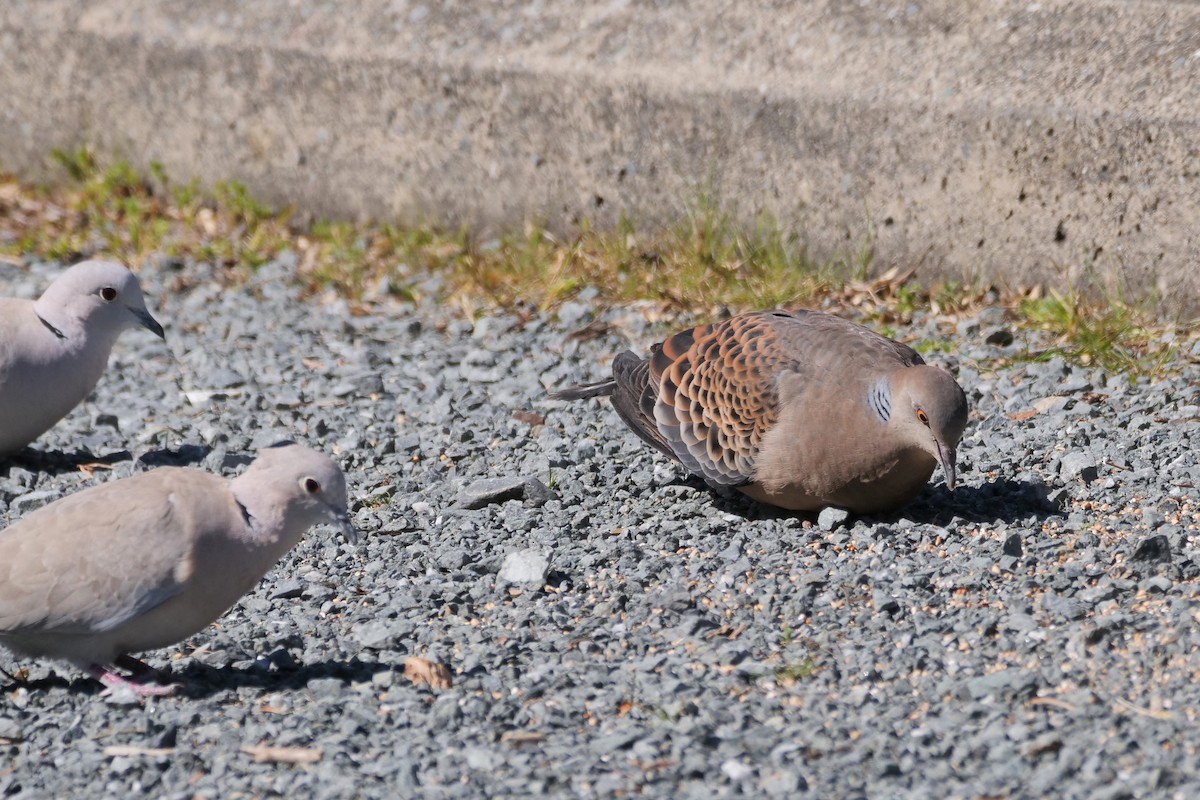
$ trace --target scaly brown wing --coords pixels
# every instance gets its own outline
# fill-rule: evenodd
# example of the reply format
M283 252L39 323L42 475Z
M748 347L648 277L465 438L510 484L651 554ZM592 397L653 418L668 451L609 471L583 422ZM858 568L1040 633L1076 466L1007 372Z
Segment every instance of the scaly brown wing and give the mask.
M763 435L778 421L782 402L853 402L853 375L877 375L889 369L921 362L919 356L909 348L833 315L801 311L795 313L759 312L739 315L724 321L680 332L666 339L649 357L649 382L657 388L652 414L658 432L683 464L715 485L737 486L753 480L755 461ZM821 409L814 406L814 415L819 417Z

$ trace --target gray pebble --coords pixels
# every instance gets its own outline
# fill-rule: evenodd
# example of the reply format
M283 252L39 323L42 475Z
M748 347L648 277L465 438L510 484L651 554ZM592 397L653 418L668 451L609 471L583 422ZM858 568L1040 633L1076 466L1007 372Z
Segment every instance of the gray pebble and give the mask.
M545 582L549 569L549 558L545 552L534 549L527 549L510 553L504 557L499 573L499 578L512 583L528 583L541 584Z
M0 717L0 738L9 742L20 741L23 737L21 727L17 721L9 717Z
M1097 478L1097 469L1094 458L1089 454L1082 452L1072 452L1064 455L1060 463L1060 474L1064 480L1070 480L1078 477L1088 484Z
M524 498L527 490L527 478L518 476L505 478L487 478L475 481L461 490L455 504L465 509L479 509L491 504L503 503L509 500L520 500Z
M843 509L830 507L826 507L819 512L818 519L818 525L821 530L826 531L831 531L843 525L849 517L849 512Z
M401 630L393 623L389 621L372 621L358 624L353 631L353 635L363 647L374 649L382 649L394 645L405 631Z
M9 502L10 514L15 518L20 518L60 498L63 494L56 490L41 490L20 495Z
M1130 558L1137 561L1171 561L1171 549L1169 541L1165 535L1160 534L1145 538L1138 542Z

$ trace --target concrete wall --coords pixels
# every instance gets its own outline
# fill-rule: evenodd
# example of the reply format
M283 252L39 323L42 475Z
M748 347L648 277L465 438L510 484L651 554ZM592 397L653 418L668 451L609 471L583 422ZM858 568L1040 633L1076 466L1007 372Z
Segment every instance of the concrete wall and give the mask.
M1170 306L1200 307L1195 251L1200 238L1200 6L1195 2L1039 2L1000 0L843 0L763 3L534 0L303 2L214 0L8 0L0 6L0 166L30 176L44 175L50 149L87 143L140 165L160 160L173 178L242 179L257 196L327 215L420 218L503 229L534 215L561 227L583 216L605 225L625 210L645 224L668 221L704 186L749 216L764 209L804 232L815 256L849 255L873 245L876 268L915 264L922 274L1062 286L1092 282L1166 298Z

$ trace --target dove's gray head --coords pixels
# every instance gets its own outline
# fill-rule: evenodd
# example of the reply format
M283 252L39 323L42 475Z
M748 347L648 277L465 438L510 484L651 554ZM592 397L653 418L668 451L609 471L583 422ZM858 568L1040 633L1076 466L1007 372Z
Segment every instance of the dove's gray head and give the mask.
M893 374L891 384L893 399L889 425L897 436L928 453L939 461L943 468L947 486L952 490L956 483L956 449L967 423L968 405L964 392L951 375L942 369L926 365L919 365L901 370Z
M262 508L261 513L281 515L287 528L302 531L315 524L329 523L338 528L350 543L357 543L357 534L349 518L347 507L347 492L344 475L340 467L327 455L291 442L283 442L260 450L253 464L235 482L235 494L258 494L252 504L261 505L265 500L270 508Z
M86 261L73 266L55 280L35 303L35 311L43 322L62 332L80 330L99 337L114 340L125 329L139 326L148 329L161 338L165 338L163 328L147 310L139 283L135 275L122 265L113 262L97 261Z

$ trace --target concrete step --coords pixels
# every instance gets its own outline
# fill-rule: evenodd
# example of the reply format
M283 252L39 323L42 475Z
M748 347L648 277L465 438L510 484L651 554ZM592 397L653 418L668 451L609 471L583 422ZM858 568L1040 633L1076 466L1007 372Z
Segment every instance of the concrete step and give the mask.
M429 219L483 229L512 227L533 216L559 228L585 217L603 226L625 212L646 225L668 222L701 193L716 196L748 218L765 210L804 234L815 257L854 260L869 250L875 269L916 265L923 275L1070 287L1092 284L1194 310L1200 303L1195 254L1200 238L1200 6L1197 2L1015 2L1008 0L831 0L827 2L572 2L568 0L338 3L216 0L9 0L0 9L0 166L28 176L43 176L50 148L89 144L143 166L158 160L174 178L242 179L255 195L329 216Z

